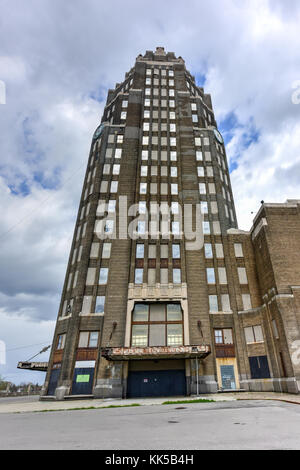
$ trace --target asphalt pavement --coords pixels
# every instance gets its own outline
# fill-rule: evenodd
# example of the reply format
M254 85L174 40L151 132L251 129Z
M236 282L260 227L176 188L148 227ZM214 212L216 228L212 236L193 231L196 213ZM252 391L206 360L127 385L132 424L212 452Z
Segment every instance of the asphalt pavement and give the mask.
M116 449L125 450L207 449L300 449L300 405L270 400L238 400L225 402L166 405L159 404L147 406L57 411L48 412L2 413L0 431L0 449Z

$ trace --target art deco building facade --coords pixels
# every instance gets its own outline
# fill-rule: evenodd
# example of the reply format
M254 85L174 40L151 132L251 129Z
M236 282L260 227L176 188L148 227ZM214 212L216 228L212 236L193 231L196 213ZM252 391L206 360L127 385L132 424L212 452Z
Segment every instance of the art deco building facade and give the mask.
M223 139L217 129L210 96L196 85L182 58L158 48L137 57L135 65L126 75L124 81L109 92L102 120L93 137L48 369L43 394L61 399L69 395L92 395L96 397L120 397L185 395L223 390L266 390L298 392L300 388L300 368L297 353L299 349L300 295L300 201L289 201L284 204L263 204L249 233L238 230L231 184ZM157 204L166 216L157 217Z

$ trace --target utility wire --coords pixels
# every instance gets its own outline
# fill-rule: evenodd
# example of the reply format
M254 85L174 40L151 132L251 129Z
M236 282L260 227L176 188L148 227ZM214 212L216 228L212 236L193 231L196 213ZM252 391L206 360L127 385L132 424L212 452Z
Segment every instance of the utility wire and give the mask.
M40 202L39 203L39 207L36 208L32 210L15 224L8 229L7 231L0 234L0 240L3 238L22 223L25 220L31 217L34 213L39 211L40 210L40 206L43 205L50 200L54 198L58 195L56 191L55 193L51 194L46 198ZM65 186L65 184L69 182L82 168L85 165L83 164L75 170L67 180L65 180L61 187L61 188Z
M46 342L40 343L28 345L26 346L18 347L10 349L7 349L6 352L14 351L16 350L25 349L30 347L43 345L46 344L50 344L48 343L52 341L50 340L49 340Z

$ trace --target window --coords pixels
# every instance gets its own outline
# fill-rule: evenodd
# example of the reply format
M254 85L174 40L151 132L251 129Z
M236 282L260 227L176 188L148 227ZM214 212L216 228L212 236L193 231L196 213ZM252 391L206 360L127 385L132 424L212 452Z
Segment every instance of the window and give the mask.
M218 270L219 283L222 284L227 284L227 280L226 269L225 267L219 267Z
M172 165L171 170L171 177L177 177L177 167L173 167Z
M107 192L108 185L108 181L102 181L100 187L100 193Z
M216 245L215 243L216 257L220 259L224 258L224 256L223 245L219 243L217 243Z
M118 189L118 181L111 181L111 185L110 190L111 193L117 193Z
M142 153L142 160L148 160L148 151L147 150L143 150Z
M114 164L113 167L113 175L119 175L120 171L120 164Z
M111 165L109 164L104 164L103 169L103 175L109 175L110 173L110 169Z
M90 331L85 332L81 331L79 337L78 348L96 348L98 344L98 339L99 333L96 331Z
M218 296L216 295L209 295L209 309L210 313L213 313L218 312Z
M232 329L230 328L226 329L216 329L214 330L215 336L215 343L224 345L227 344L233 344L233 340Z
M144 257L144 244L137 244L136 247L136 258L141 259L145 258Z
M213 231L215 235L217 235L221 234L220 222L218 221L213 221Z
M242 294L243 309L245 310L249 310L252 309L251 297L250 294Z
M102 257L103 259L107 259L110 258L111 250L111 243L103 243Z
M178 202L172 202L171 205L171 210L172 214L178 214L179 212L179 206Z
M108 274L108 268L100 268L99 281L99 285L103 285L107 284Z
M206 187L205 183L199 183L199 190L200 194L206 194Z
M172 258L175 259L180 259L180 245L178 244L173 244L172 247Z
M116 209L116 200L109 200L107 210L110 213L114 213Z
M257 343L264 342L262 329L261 325L254 325L256 326L245 327L244 330L246 341L247 344L253 343Z
M201 213L203 214L207 214L208 212L208 203L206 201L202 201L200 202L201 208Z
M204 177L204 167L197 167L198 178L199 177Z
M84 296L83 299L81 311L82 314L90 314L91 312L92 296Z
M65 343L65 341L66 335L64 334L60 335L59 334L57 341L57 345L56 350L60 350L64 349Z
M177 235L181 234L180 233L180 226L179 222L175 221L176 222L172 222L172 234Z
M125 120L126 119L127 113L123 111L122 113L121 111L121 120Z
M203 233L206 234L210 234L210 223L206 221L205 220L202 224L203 228Z
M135 269L135 284L142 284L143 282L143 269L138 268L140 269Z
M221 295L222 311L225 312L231 312L230 299L229 295L227 294L223 294Z
M182 312L180 304L173 303L167 304L161 303L154 303L152 304L135 304L132 316L132 323L131 346L134 347L161 346L179 346L183 344L183 321Z
M145 234L145 231L146 225L145 221L138 221L137 228L137 233L140 235Z
M215 194L216 192L215 184L213 183L209 183L208 185L209 189L209 193L211 194Z
M138 208L139 214L145 214L146 212L146 202L144 201L140 201L139 204L139 210Z
M214 268L206 268L207 278L207 280L208 284L215 284L215 273Z
M140 183L140 194L146 194L147 190L147 183Z
M160 283L164 285L167 285L168 283L168 269L166 268L161 268L160 271Z
M146 166L141 166L141 176L147 176L148 171L148 167Z
M181 269L173 269L173 283L176 284L180 284L181 282Z
M97 296L96 298L95 313L104 313L105 300L105 296Z
M248 284L247 276L246 271L247 270L243 267L238 267L238 275L240 284Z
M173 195L177 195L178 193L178 185L176 184L171 184L171 194Z
M198 118L197 114L192 114L192 122L197 123L198 122Z
M112 234L114 230L114 220L106 220L105 223L104 228L104 232L107 234Z
M170 154L171 161L176 161L177 159L177 152L175 151L171 151Z
M168 167L166 166L161 166L161 176L164 177L162 176L167 176L168 174Z
M196 151L196 159L197 161L201 161L203 160L202 151Z
M234 245L235 256L238 257L243 257L243 253L242 244L236 243Z
M87 273L86 281L86 285L94 285L96 272L96 268L90 267L89 266Z
M115 157L116 159L120 159L122 155L122 149L118 148L116 148L115 151Z
M213 255L212 246L213 245L205 243L207 244L204 245L205 251L205 258L213 258Z

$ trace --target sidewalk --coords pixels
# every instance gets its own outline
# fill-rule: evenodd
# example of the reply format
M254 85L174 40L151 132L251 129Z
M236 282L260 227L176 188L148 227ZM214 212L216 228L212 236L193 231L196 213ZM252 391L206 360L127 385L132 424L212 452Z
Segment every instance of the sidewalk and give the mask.
M209 394L204 396L180 397L147 398L123 399L95 399L81 400L55 401L37 401L35 400L17 403L15 399L11 404L8 400L0 404L0 413L16 413L37 412L63 410L97 408L103 408L111 406L129 406L133 404L138 404L143 406L158 405L166 401L190 400L205 399L213 400L217 402L224 401L247 400L278 400L296 404L300 404L300 395L296 395L284 393L266 392L250 392L236 393L227 393Z

